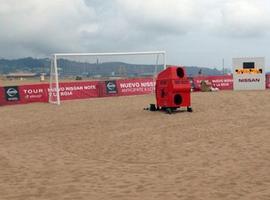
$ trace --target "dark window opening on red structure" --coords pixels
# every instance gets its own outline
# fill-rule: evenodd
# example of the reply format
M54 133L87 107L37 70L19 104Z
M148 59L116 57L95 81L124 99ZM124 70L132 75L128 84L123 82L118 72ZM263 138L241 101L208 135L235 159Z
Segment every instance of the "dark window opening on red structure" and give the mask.
M174 97L174 102L176 105L180 105L181 104L183 100L181 95L180 94L176 94Z
M177 70L177 75L179 78L183 78L185 76L184 71L182 68L177 68L176 72Z

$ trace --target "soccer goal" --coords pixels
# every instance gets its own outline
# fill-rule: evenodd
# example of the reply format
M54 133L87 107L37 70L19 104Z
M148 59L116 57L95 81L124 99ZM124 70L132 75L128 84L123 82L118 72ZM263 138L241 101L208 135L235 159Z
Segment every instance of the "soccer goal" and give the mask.
M50 77L49 100L50 103L56 104L60 105L61 97L59 83L64 82L78 81L95 80L103 80L124 79L128 78L151 77L154 79L156 77L157 73L166 68L166 51L151 51L149 52L131 52L109 53L58 53L52 55L51 64Z

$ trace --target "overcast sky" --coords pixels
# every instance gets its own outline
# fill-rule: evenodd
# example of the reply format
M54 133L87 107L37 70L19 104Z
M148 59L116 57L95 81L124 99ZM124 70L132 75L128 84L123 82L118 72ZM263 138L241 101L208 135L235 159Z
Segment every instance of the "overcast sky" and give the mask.
M266 65L270 67L270 1L266 0L106 0L0 0L0 58L18 58L27 56L38 57L44 57L56 52L106 52L166 50L169 64L175 64L205 66L221 68L224 57L226 66L231 67L232 57L262 56L266 57Z

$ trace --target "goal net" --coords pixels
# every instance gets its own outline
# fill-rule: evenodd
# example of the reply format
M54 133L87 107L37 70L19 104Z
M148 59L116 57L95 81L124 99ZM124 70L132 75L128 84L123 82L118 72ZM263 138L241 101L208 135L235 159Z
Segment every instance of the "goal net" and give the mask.
M51 61L50 78L49 98L49 102L55 104L60 104L61 100L60 86L61 82L71 82L88 81L92 80L94 81L128 79L150 77L154 79L156 77L157 73L166 68L166 55L165 51L154 51L150 52L134 52L112 53L63 53L53 54Z

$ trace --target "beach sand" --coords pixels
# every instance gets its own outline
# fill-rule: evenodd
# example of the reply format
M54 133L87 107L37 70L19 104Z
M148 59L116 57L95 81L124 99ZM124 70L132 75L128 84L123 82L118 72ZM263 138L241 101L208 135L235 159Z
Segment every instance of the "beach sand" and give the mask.
M0 106L0 199L15 200L63 200L78 200L125 199L170 200L175 199L198 200L270 200L270 90L264 91L247 91L239 92L229 91L210 93L192 93L192 101L193 113L189 113L184 110L169 115L161 112L153 112L142 110L151 103L155 103L154 97L150 95L143 96L117 97L84 100L66 101L60 106L38 103L25 105L7 106Z

